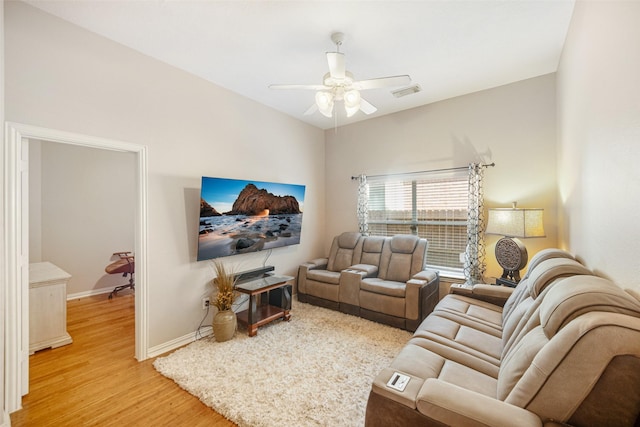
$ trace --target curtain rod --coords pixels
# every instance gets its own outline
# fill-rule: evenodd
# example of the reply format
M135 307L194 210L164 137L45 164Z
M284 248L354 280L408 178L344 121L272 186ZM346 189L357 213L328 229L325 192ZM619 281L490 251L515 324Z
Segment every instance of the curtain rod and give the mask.
M462 167L457 167L438 169L422 171L413 172L397 173L387 174L371 175L367 175L366 174L367 178L376 177L395 176L402 175L410 175L422 173L446 172L450 171L465 170L469 168L468 166L460 166ZM481 166L485 168L491 167L495 167L495 162L488 164L482 164ZM351 176L351 180L355 180L359 179L359 176Z

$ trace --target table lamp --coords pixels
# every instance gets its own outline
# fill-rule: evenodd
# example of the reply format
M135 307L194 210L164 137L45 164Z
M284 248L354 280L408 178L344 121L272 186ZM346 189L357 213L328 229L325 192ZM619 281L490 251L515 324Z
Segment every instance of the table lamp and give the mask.
M523 209L517 208L517 203L513 202L512 208L493 208L488 210L488 223L484 234L499 235L505 236L496 242L495 251L496 260L503 269L502 278L516 283L520 282L520 270L525 267L528 261L528 255L525 245L517 238L545 237L543 222L543 209L537 208L531 208Z

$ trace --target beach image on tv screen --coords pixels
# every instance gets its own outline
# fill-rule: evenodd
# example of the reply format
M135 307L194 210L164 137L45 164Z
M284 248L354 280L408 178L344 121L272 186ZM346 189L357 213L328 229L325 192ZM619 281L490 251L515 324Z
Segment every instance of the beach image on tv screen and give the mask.
M253 252L301 243L300 242L304 204L305 185L300 185L220 178L202 177L197 261L238 254Z

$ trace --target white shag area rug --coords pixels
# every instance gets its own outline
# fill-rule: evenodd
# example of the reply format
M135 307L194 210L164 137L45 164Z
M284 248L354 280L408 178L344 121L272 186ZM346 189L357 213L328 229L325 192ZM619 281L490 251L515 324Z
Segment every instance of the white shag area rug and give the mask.
M286 425L297 426L364 426L366 404L373 380L382 369L389 366L395 356L411 337L409 332L294 300L289 322L277 321L259 328L256 337L248 338L245 328L239 328L232 340L218 344L212 337L199 340L165 357L158 358L154 363L156 369L219 413L240 426L267 427Z

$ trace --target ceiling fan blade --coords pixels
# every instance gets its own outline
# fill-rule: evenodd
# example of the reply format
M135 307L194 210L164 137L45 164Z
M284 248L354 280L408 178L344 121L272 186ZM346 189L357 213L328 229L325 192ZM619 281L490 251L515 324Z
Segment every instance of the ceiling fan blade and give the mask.
M330 88L324 85L313 85L293 84L273 84L268 86L271 89L292 89L299 90L297 89L308 90L325 90Z
M377 111L377 108L367 101L361 97L360 102L360 110L364 113L368 115L373 113Z
M400 75L398 76L394 76L378 78L353 82L353 87L360 90L373 89L396 86L403 86L411 84L411 79L409 75Z
M314 114L317 110L318 112L318 107L316 103L313 103L305 112L304 114L305 116Z
M330 76L335 79L345 79L345 61L344 54L339 52L326 52L330 72Z

